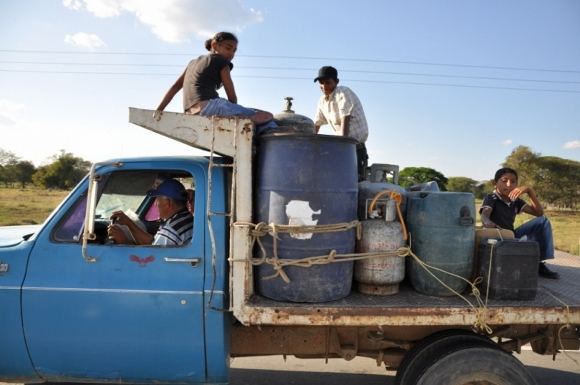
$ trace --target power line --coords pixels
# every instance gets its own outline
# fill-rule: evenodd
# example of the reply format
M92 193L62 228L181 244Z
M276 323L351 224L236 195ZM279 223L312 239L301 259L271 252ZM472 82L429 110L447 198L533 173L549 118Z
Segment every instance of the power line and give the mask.
M530 88L510 87L489 86L471 85L444 83L428 83L422 82L400 81L370 80L358 79L348 79L349 82L375 83L388 84L414 85L421 86L436 86L449 87L468 88L491 89L503 90L520 91L544 92L557 93L580 93L580 90L545 89ZM281 77L257 76L259 77L238 75L237 77L252 78L263 78L301 80L311 80L311 78L287 77Z
M134 76L170 76L174 77L177 74L161 73L155 73L133 72L108 72L86 71L63 71L41 70L14 70L0 69L0 72L26 73L34 73L57 74L75 74L98 75L111 75Z
M432 77L453 78L464 79L486 80L503 81L520 81L531 82L548 83L571 84L580 84L580 81L549 80L541 79L518 78L498 77L479 76L457 75L453 75L433 73L402 72L386 71L349 70L342 69L341 72L354 73L375 74L394 75L411 76ZM313 70L310 68L286 68L282 67L278 68L274 67L252 66L238 66L237 68L267 69L270 70Z
M9 61L11 60L4 61L0 60L0 64L21 64L44 65L62 65L85 66L119 66L142 67L170 67L183 68L183 65L167 64L156 64L138 63L134 64L128 63L104 63L72 62L53 62L31 61Z
M571 70L548 68L520 67L504 66L477 65L469 64L448 63L419 61L391 60L381 59L359 58L331 57L295 56L269 55L248 55L238 54L238 57L277 59L312 60L343 61L377 63L400 64L414 65L439 66L462 68L524 71L545 72L568 73L580 73L580 70ZM28 50L6 49L0 49L0 52L11 53L53 54L80 55L117 55L140 56L195 56L195 53L178 53L156 52L141 52L119 51L92 51L88 52L82 51L77 52L57 50Z
M376 71L343 69L340 73L357 73L370 74L393 75L408 76L431 77L448 78L481 80L504 81L516 81L542 83L565 84L580 84L580 81L558 80L537 79L523 78L496 77L482 76L455 75L432 73L404 72L384 71ZM29 61L0 61L0 64L14 64L37 65L55 65L78 66L110 66L133 67L160 67L183 68L183 65L137 63L133 64L129 63L97 63L75 62L51 62ZM313 68L299 67L283 67L261 66L237 66L238 69L250 69L288 71L311 71Z
M545 92L554 93L580 93L580 90L546 89L515 87L507 87L457 84L447 83L431 83L421 82L399 81L371 80L359 79L348 79L349 82L357 82L381 84L396 84L405 85L428 86L451 87L466 88L489 89L517 91ZM153 73L121 72L107 72L85 71L57 71L35 70L10 70L0 69L0 72L27 73L67 74L96 75L110 75L133 76L175 76L175 74ZM311 81L312 77L299 77L273 76L237 75L238 78L270 79L299 80L306 80Z

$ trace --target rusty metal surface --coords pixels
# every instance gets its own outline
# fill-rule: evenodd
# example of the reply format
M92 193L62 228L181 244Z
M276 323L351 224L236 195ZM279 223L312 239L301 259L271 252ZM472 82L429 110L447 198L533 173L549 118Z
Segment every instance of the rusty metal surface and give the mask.
M357 356L364 356L372 358L384 363L389 367L397 367L405 352L410 349L413 343L408 340L389 337L380 329L351 327L339 328L335 327L289 326L280 326L246 327L236 324L232 329L230 351L230 356L234 357L272 355L293 355L305 358L342 358L348 361L353 359Z
M323 303L310 304L278 302L254 295L245 305L242 312L235 315L245 324L280 325L326 325L353 326L376 325L470 325L476 322L479 313L458 297L433 297L420 294L411 289L407 284L402 284L398 294L390 296L370 296L354 292L342 300ZM530 301L508 301L488 300L485 322L490 325L529 324L533 325L550 324L580 324L580 257L558 252L551 266L562 275L559 280L539 279L538 293L535 299ZM470 301L475 303L473 296L466 296Z

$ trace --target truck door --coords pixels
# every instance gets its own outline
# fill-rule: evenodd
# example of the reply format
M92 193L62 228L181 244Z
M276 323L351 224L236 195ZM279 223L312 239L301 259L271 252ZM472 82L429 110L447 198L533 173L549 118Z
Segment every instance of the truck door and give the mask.
M28 382L38 382L38 377L31 364L25 343L22 326L21 311L21 286L24 279L29 253L34 240L28 236L38 231L40 226L15 226L0 228L0 375L1 381Z
M97 239L88 246L87 252L96 262L90 263L83 258L79 238L86 205L86 185L79 191L62 210L64 214L54 218L39 238L30 256L28 271L23 287L23 322L29 351L36 370L48 381L114 380L120 382L137 382L192 383L205 381L205 360L203 299L204 269L204 215L194 215L194 233L192 242L178 247L160 247L148 245L122 245L107 243L106 226L111 213L117 210L134 213L145 227L153 231L155 212L151 197L146 196L147 190L167 177L190 181L196 191L194 205L199 213L204 212L204 173L201 167L166 164L162 170L158 164L129 163L106 167L98 172L104 182L99 184L100 195L96 210Z

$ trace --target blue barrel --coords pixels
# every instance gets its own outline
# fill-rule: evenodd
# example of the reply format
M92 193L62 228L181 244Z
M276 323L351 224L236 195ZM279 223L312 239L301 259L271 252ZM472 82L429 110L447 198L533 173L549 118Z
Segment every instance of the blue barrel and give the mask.
M304 134L269 134L258 138L255 196L255 221L283 225L323 225L350 222L357 219L357 185L356 142L352 139L335 136ZM257 292L263 296L280 301L303 302L325 302L342 298L350 294L353 274L353 261L306 267L285 267L284 271L291 281L287 283L280 277L264 279L276 273L271 265L259 265L255 270ZM355 252L355 229L331 233L303 234L278 233L277 252L280 259L300 259L304 257L326 255L333 250L340 254ZM269 256L273 256L272 239L271 234L261 237ZM260 256L257 250L255 257Z
M475 229L474 225L475 211L474 196L470 193L446 192L412 192L407 195L407 224L410 235L412 251L423 261L430 265L462 277L469 280L472 276ZM450 296L454 294L442 285L409 256L408 276L415 290L424 294L438 296ZM437 271L431 271L443 282L457 292L463 292L467 285L465 281Z

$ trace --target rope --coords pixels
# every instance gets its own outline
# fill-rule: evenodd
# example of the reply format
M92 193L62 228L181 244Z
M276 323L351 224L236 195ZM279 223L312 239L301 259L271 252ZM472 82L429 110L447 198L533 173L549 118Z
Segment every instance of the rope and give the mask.
M472 283L466 280L472 288L472 293L479 305L479 306L476 310L476 321L473 326L478 330L484 331L488 334L492 334L493 331L486 321L487 318L489 293L493 263L493 252L496 242L490 242L491 248L490 246L489 262L488 266L486 288L485 299L482 303L479 289L475 287L483 282L483 277L477 277ZM495 227L496 230L501 241L504 240L501 230L503 229Z
M397 216L398 214L399 221L402 227L404 240L408 239L406 226L402 216L400 206L402 202L402 198L401 194L397 193L398 192L388 190L384 190L376 194L373 198L370 205L369 204L367 215L368 213L369 217L373 210L376 203L381 196L385 195L389 195L389 198L396 202Z
M355 228L356 229L357 239L360 239L362 232L361 223L357 220L354 221L336 224L316 225L287 225L267 224L264 222L260 222L256 224L248 222L237 222L232 225L237 226L247 226L254 227L254 229L250 231L250 235L257 237L261 237L273 232L280 233L298 234L305 233L331 233L345 231Z
M410 246L398 248L394 251L386 251L363 253L337 254L336 250L332 250L328 255L314 256L297 259L282 259L278 257L278 233L324 233L346 231L353 228L357 228L357 239L361 238L361 225L359 221L352 222L326 225L302 226L267 224L263 222L256 224L248 222L236 222L232 226L249 226L254 228L249 231L252 238L251 245L252 249L257 242L260 250L261 257L248 259L231 259L232 262L249 262L254 266L265 264L271 265L275 272L271 276L262 277L263 280L281 277L286 283L290 283L290 279L283 268L289 266L306 268L317 265L323 265L333 263L355 261L379 257L386 257L390 256L403 257L410 256L436 280L444 287L467 303L476 314L476 320L473 328L492 335L493 331L486 322L487 314L487 295L485 303L481 299L481 295L476 285L482 281L480 277L472 282L458 275L428 264L420 259L417 255L413 253ZM470 287L476 301L475 305L465 297L439 279L431 270L437 271L459 279L467 283ZM268 257L267 252L260 238L268 234L273 238L273 257Z
M563 301L558 297L551 292L548 288L542 286L550 296L559 302L564 306L566 310L565 315L566 320L566 324L561 326L558 330L557 335L559 347L556 347L559 349L570 359L580 367L580 363L565 351L564 348L561 337L562 330L572 327L570 320L570 308L568 304Z
M317 265L324 265L332 263L355 261L380 257L386 257L390 256L397 257L406 257L410 252L409 247L402 247L393 251L358 253L338 254L335 250L331 250L329 254L318 256L313 256L297 259L279 259L274 247L274 257L266 257L264 253L262 258L251 258L250 263L255 266L266 264L271 265L276 272L270 276L262 277L263 280L273 279L279 276L287 283L291 282L283 268L289 266L307 268ZM249 262L245 259L232 259L233 262Z
M476 314L476 321L474 325L478 330L483 330L487 333L491 335L493 331L486 322L488 307L487 307L489 296L490 285L492 268L493 264L493 251L496 242L491 242L488 268L487 277L485 300L483 304L477 309ZM474 280L473 285L475 286L479 284L483 281L483 277L478 277ZM475 297L478 302L482 300L479 295L479 289L476 289L478 294ZM498 228L499 237L503 239L501 232Z
M467 303L470 308L476 313L476 320L473 325L476 330L482 331L488 334L492 334L493 331L486 321L487 317L487 304L482 301L479 289L475 285L480 282L479 278L471 282L463 277L458 275L428 264L422 260L409 249L410 256L429 274L444 287ZM470 287L473 295L476 301L476 306L464 296L446 284L434 274L431 270L438 271L466 282Z

